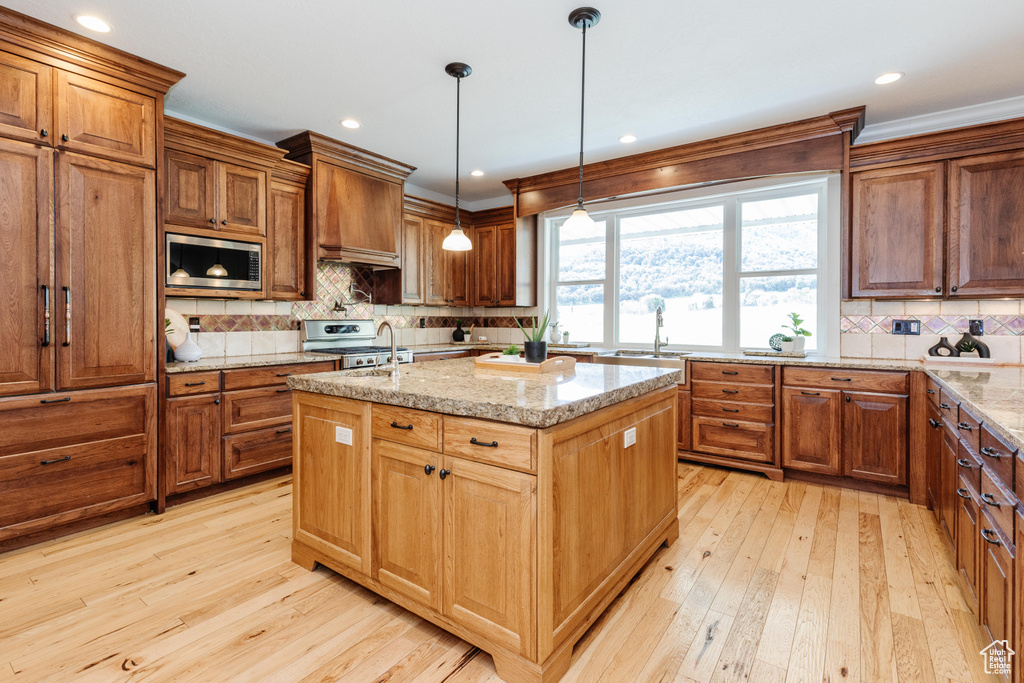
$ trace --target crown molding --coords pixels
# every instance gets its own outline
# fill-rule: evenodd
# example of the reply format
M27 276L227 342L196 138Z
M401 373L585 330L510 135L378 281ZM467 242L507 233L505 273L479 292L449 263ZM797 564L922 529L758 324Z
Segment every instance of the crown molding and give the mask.
M284 157L285 150L176 118L164 116L164 141L165 147L198 155L236 162L251 166L254 162L271 168Z
M996 122L981 124L856 145L850 148L850 167L858 170L955 158L961 156L1004 151L1024 148L1024 117Z
M311 171L310 167L304 164L281 158L275 164L272 170L272 180L285 182L297 185L305 186Z
M884 122L864 126L857 140L857 145L880 141L1000 121L1024 116L1024 96L1009 98Z
M286 158L306 162L309 156L324 157L340 165L357 171L370 172L386 178L403 182L414 171L415 167L308 130L299 133L277 143L278 147L288 150Z

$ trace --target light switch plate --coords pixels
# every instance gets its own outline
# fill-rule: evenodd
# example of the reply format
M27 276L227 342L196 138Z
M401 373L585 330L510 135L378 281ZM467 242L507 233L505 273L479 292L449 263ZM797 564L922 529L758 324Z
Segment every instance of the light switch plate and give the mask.
M351 446L353 443L353 433L352 429L340 426L336 426L336 441L341 444Z
M624 447L628 448L636 443L636 427L628 429L624 433Z

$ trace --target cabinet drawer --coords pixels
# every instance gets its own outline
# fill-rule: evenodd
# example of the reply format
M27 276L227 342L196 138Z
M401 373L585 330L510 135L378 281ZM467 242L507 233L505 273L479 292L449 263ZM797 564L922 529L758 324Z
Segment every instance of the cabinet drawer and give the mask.
M958 412L958 420L956 423L958 436L970 446L974 453L980 452L980 422L976 419L961 405Z
M766 365L731 363L695 362L691 364L691 378L697 380L754 384L772 384L774 380L773 370L774 366Z
M701 417L693 417L693 451L738 458L743 460L774 463L774 426L760 423L731 421Z
M288 465L292 462L292 428L290 423L283 426L223 437L223 477L227 480Z
M291 391L285 387L276 387L275 386L240 391L226 392L222 395L222 423L224 435L290 423L292 419L292 404Z
M372 408L371 429L374 438L400 443L437 452L441 451L442 418L439 414L380 404L374 404Z
M774 406L770 404L751 404L705 399L697 399L692 401L692 415L724 419L733 419L754 422L770 423L774 421Z
M172 374L167 375L167 395L171 397L193 395L220 391L220 371L195 372Z
M929 378L926 385L926 395L931 402L937 407L938 407L941 400L941 390L938 384L933 380Z
M954 399L944 390L940 390L938 406L944 419L951 425L955 426L958 421L958 413L959 403Z
M977 491L981 491L981 476L982 464L977 460L975 456L968 451L962 442L958 442L957 450L956 471Z
M694 379L691 385L692 394L694 399L712 399L746 403L774 404L774 387L770 385L755 385L700 381Z
M155 386L149 385L138 387L46 394L29 397L0 399L0 456L75 446L94 441L101 441L151 432L155 435Z
M101 512L107 507L114 508L155 499L155 477L146 475L150 449L148 437L143 433L117 438L4 457L0 459L0 539L18 535L15 525L48 519L54 524Z
M433 353L413 353L413 362L424 362L464 358L470 357L472 354L468 351L435 352Z
M1001 532L1008 537L1013 537L1014 514L1017 503L1015 496L995 480L988 467L983 467L981 473L981 507L988 510L992 517L1000 527Z
M788 386L801 386L898 394L909 393L909 372L886 372L837 369L825 369L798 367L784 367L783 372L783 383Z
M529 428L487 421L449 416L443 416L443 452L447 455L455 455L508 468L532 471L536 468L535 458L536 452L536 431Z
M1007 489L1013 491L1015 486L1014 467L1016 456L1014 449L1008 447L1002 439L993 433L983 424L980 429L979 452L985 469L992 472L993 476Z
M335 367L335 361L321 362L237 369L223 371L223 387L224 391L285 384L288 376L333 371Z

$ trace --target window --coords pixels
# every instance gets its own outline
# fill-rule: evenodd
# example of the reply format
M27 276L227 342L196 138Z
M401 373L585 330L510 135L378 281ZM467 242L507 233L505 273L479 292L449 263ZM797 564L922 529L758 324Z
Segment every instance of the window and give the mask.
M624 206L594 210L595 226L571 233L562 229L566 216L548 217L552 319L571 334L571 339L618 347L652 347L657 306L663 307L664 326L660 336L670 347L728 351L768 348L768 338L781 331L789 312L799 312L812 336L805 341L807 351L824 350L825 288L824 267L827 260L827 181L821 178L725 193L689 197L652 206Z

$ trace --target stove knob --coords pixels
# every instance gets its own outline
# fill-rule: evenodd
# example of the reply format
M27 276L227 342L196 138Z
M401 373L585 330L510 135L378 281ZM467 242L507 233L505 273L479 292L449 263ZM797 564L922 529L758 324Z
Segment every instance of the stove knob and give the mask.
M358 359L356 362L356 365L361 365L363 364L363 360L362 359Z
M391 363L390 362L392 361L392 357L390 355L387 359L387 362Z

